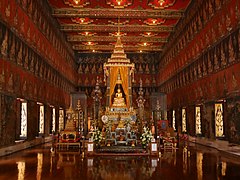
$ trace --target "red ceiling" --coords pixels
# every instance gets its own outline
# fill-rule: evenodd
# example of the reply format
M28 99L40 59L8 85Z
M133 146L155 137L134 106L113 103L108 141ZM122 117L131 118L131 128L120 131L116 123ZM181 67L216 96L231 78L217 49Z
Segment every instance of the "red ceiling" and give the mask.
M73 49L79 52L83 52L95 50L105 52L112 51L113 45L116 41L116 37L114 37L120 29L125 51L131 51L138 52L141 50L148 52L162 51L166 42L167 44L170 34L174 32L175 27L184 14L184 12L190 4L191 0L97 0L47 0L52 8L52 13L60 25L62 32L66 34L68 40L72 45Z
M78 5L73 1L75 0L48 0L50 5L54 8L70 8L75 6L77 8L82 8L80 7L89 8L115 8L109 4L107 4L107 2L111 2L111 4L115 4L114 2L118 1L116 0L79 0L80 2L84 2L84 6L83 3L79 3L79 5ZM156 9L155 6L158 7L159 5L158 0L127 0L133 3L130 5L124 8L137 9L143 9L147 10ZM184 10L189 4L191 0L165 0L165 5L168 4L172 4L172 2L174 2L172 6L167 7L167 6L160 9L176 10L180 10L182 9Z

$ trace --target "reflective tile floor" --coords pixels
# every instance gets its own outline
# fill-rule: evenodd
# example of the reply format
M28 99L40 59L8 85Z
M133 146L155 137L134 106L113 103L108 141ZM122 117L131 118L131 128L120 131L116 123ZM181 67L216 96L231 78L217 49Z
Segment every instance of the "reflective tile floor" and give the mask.
M63 152L55 151L51 149L51 144L46 144L34 148L25 150L11 155L0 158L0 180L18 180L29 179L58 180L65 179L69 180L73 179L100 180L131 180L135 179L138 180L155 179L170 180L174 179L179 180L183 179L196 180L211 180L230 179L228 180L240 179L240 160L236 158L230 158L222 155L216 150L192 144L187 146L183 146L176 150L161 151L161 157L141 156L108 156L82 157L80 153L75 151Z

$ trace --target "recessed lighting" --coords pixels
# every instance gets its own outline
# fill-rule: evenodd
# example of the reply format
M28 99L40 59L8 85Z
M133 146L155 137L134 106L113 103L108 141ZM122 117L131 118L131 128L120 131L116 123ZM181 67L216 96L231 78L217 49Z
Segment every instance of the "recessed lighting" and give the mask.
M164 0L160 0L160 6L162 6L165 1Z
M117 4L120 5L121 5L122 0L117 0Z

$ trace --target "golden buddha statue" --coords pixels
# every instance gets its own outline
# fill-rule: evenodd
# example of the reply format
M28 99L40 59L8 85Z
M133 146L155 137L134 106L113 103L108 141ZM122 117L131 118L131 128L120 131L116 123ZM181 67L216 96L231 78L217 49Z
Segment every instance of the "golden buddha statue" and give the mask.
M123 119L121 119L118 124L117 128L124 128L125 124Z
M118 88L116 93L115 96L114 100L113 101L113 105L111 106L118 107L125 107L126 105L125 100L122 96L122 92L121 92L120 88Z

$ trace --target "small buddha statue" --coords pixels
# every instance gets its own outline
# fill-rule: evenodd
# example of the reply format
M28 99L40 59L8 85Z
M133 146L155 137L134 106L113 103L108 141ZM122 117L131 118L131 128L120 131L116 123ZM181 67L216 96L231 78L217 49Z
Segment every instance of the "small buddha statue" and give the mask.
M125 124L123 119L120 119L119 123L118 124L117 128L124 128Z
M122 96L122 94L120 88L118 88L117 90L117 94L116 92L115 97L113 102L113 106L116 107L122 107L126 106L125 100Z

